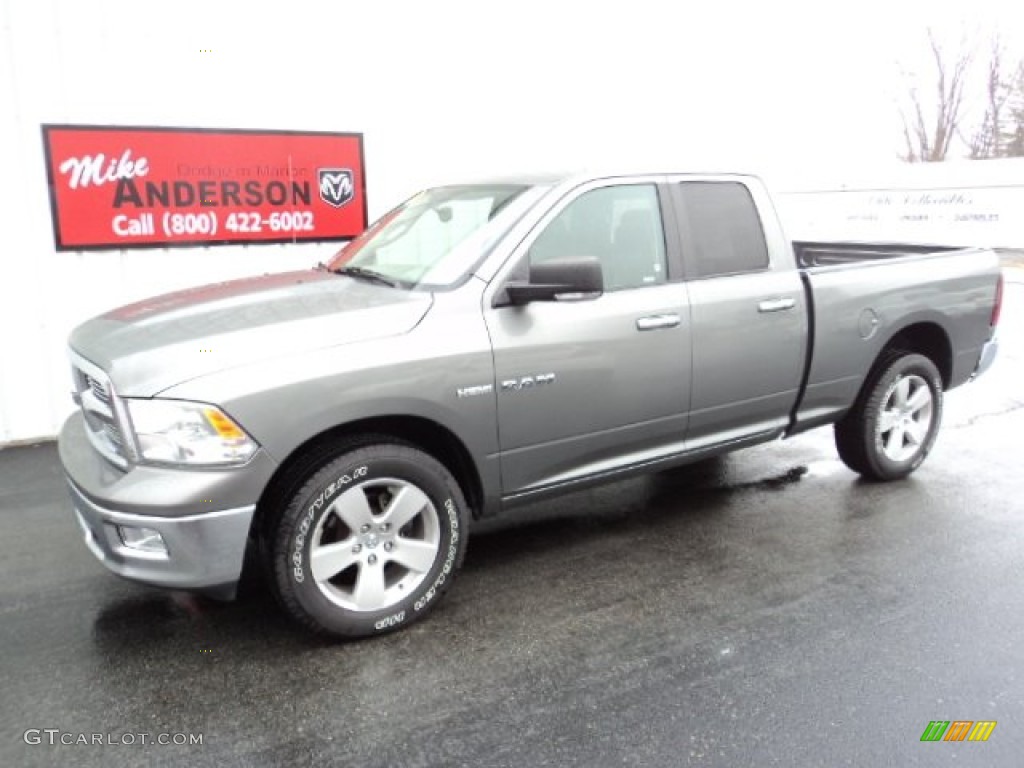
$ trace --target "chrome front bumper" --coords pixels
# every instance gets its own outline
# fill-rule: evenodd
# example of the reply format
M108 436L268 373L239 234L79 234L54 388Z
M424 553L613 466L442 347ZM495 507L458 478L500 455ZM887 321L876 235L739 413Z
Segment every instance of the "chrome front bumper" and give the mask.
M974 372L971 377L972 380L984 374L992 365L997 355L998 349L998 339L995 336L984 345L977 365Z
M128 579L168 588L211 591L229 597L240 577L249 529L255 505L182 517L163 517L129 514L100 507L86 498L69 478L68 484L77 519L88 547L100 562L113 572ZM119 525L156 530L163 539L166 552L152 552L126 547L118 529Z

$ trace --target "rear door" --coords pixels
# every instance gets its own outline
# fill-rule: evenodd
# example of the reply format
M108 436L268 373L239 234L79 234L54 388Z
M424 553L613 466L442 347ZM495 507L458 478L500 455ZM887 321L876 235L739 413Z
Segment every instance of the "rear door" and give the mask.
M574 301L533 302L525 306L494 308L487 299L483 312L493 345L504 495L515 496L638 463L683 447L689 391L690 334L688 301L675 238L666 239L663 222L671 207L655 179L617 180L588 183L563 198L527 238L509 263L515 273L526 274L526 265L559 257L596 256L602 261L606 290L599 298ZM495 280L497 290L507 274Z
M680 228L684 267L689 291L693 353L692 387L687 445L688 451L780 431L787 426L803 374L808 325L803 287L790 253L770 252L767 242L784 242L775 216L761 218L755 196L763 196L764 204L771 206L764 191L733 178L699 179L684 177L672 179L671 188ZM766 239L766 227L770 229L771 239Z

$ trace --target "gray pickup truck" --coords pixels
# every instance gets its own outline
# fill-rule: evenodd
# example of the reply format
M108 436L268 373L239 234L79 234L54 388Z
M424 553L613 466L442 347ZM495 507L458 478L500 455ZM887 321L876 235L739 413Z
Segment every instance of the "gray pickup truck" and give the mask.
M113 310L76 328L69 339L78 411L65 423L58 443L76 514L90 551L116 574L150 584L233 597L247 552L257 555L283 608L309 629L349 637L394 630L427 614L450 585L464 555L470 522L543 496L684 463L833 424L839 456L855 472L875 480L901 479L919 466L935 443L945 393L986 370L995 356L1002 279L996 255L988 250L787 241L762 182L746 175L656 174L508 180L429 189L387 214L328 263L307 271L269 275L192 289Z

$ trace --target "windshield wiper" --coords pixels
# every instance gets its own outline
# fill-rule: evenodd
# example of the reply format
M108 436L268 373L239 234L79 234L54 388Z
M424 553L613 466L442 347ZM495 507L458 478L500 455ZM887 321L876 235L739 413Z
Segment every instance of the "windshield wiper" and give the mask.
M387 277L376 271L362 267L354 266L345 266L333 271L337 274L345 275L375 283L386 285L393 288L397 288L401 287L400 282L391 278Z

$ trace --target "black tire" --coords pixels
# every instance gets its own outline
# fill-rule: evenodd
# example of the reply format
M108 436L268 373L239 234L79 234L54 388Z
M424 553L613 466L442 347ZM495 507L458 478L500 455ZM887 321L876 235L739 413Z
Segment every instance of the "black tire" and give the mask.
M326 458L294 495L270 530L267 545L274 589L282 606L294 619L312 631L348 639L390 632L408 625L427 614L447 591L465 555L468 511L461 489L449 471L437 460L413 446L382 437L341 448L334 458ZM313 563L313 551L317 552L317 573ZM342 568L335 575L326 577L336 567ZM391 526L392 518L401 525Z
M932 449L940 427L943 409L943 389L941 375L931 360L922 355L896 350L885 355L874 368L851 411L835 425L835 440L840 459L851 469L869 479L880 481L891 481L906 477L920 466ZM904 391L914 403L904 406L899 403L901 386L908 387ZM912 412L909 407L926 399L922 388L926 388L930 403ZM925 427L924 413L927 408L927 423Z

